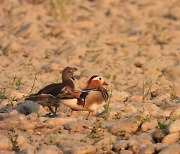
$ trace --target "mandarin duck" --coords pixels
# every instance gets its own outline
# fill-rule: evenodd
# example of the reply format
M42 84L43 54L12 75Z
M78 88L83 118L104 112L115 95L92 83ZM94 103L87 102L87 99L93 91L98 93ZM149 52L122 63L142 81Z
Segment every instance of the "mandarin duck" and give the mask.
M29 100L34 101L43 106L47 106L53 114L54 115L56 115L57 109L59 106L59 105L56 98L58 95L62 93L62 89L66 87L67 88L72 90L73 92L75 88L74 83L75 77L74 79L74 75L73 77L74 72L78 69L70 67L66 67L62 72L62 83L53 83L49 85L46 86L40 90L36 93L31 95L24 100ZM54 106L55 107L55 111L53 111L52 107Z
M86 88L80 91L72 91L71 89L65 88L63 89L65 94L62 95L61 94L59 103L61 103L71 108L70 116L72 116L74 111L90 111L88 112L92 114L92 116L95 116L95 114L100 106L103 106L108 99L108 95L107 90L103 87L106 85L108 85L104 80L103 78L96 75L95 75L90 78L86 87Z

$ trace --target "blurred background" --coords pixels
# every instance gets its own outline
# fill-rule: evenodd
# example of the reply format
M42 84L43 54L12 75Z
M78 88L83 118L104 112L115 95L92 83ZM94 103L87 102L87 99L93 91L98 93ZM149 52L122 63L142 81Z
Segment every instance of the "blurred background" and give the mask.
M0 0L0 78L1 100L7 97L15 99L24 97L30 93L38 90L49 83L61 81L61 71L67 66L72 66L78 68L76 84L77 88L83 88L87 80L90 76L98 74L104 77L110 84L109 89L113 90L114 99L120 99L123 91L123 95L128 95L130 101L137 101L142 94L142 86L147 90L151 88L151 97L154 97L161 93L165 93L169 100L178 100L180 93L180 67L179 63L180 59L180 0L95 0Z

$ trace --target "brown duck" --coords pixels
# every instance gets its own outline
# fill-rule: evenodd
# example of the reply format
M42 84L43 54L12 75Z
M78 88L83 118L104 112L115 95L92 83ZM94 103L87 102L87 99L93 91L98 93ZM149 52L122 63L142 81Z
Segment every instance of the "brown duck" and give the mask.
M67 88L72 90L73 92L75 88L74 83L75 77L74 79L74 75L73 77L74 72L78 69L70 67L66 67L62 72L62 83L53 83L44 87L44 88L38 91L37 93L33 94L26 98L26 100L29 100L34 101L43 106L47 106L53 114L54 115L56 115L57 109L59 107L59 103L57 103L57 99L56 98L57 96L62 94L62 89L66 87ZM53 111L52 107L54 106L55 107L55 111Z

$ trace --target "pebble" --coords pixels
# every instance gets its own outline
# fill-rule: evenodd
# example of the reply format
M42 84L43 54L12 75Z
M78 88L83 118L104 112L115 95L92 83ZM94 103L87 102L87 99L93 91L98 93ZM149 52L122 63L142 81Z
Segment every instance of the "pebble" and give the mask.
M180 133L178 132L174 133L172 133L168 135L163 138L162 143L169 144L173 143L179 140L180 139L179 136L180 138Z
M157 141L158 142L159 142L164 138L167 133L167 131L166 130L162 130L158 129L159 130L155 130L152 134L153 139Z
M156 151L159 152L166 148L168 145L163 143L157 143L156 146Z
M112 134L119 135L126 133L133 133L137 131L140 123L140 119L141 119L139 115L134 115L136 116L130 116L129 118L121 119L115 124L110 128L110 131Z
M29 154L35 154L36 149L35 146L30 145L32 144L27 143L23 144L20 148L20 150L22 153Z
M125 91L121 91L113 90L112 95L112 99L118 102L123 102L127 101L128 98L130 94L129 93Z
M145 147L142 147L139 152L139 154L154 154L155 152L155 146L156 145L152 144Z
M107 135L103 137L93 144L96 146L96 147L100 149L101 147L110 145L114 144L116 140L116 136L112 135Z
M38 150L36 154L52 154L50 153L57 154L63 154L63 153L59 148L54 145L48 145L50 146L44 145L46 146L43 146Z
M91 154L96 153L96 147L95 147L91 145L86 145L88 146L80 146L72 148L69 152L69 154L84 154L93 153Z
M73 121L69 121L71 122L66 123L64 126L65 129L70 131L71 132L81 132L83 130L83 126L82 123L76 123Z
M132 154L134 153L130 150L122 150L121 149L120 154Z
M180 108L179 108L175 109L175 110L171 112L170 117L171 119L175 119L180 118Z
M26 138L24 136L20 135L19 135L16 140L17 141L17 145L20 146L27 142Z
M171 124L170 125L168 129L170 133L179 132L180 130L180 120L177 120L175 121Z
M125 140L119 140L121 141L116 141L113 146L113 149L116 151L118 151L126 149L128 146L129 141Z
M0 150L10 150L12 148L12 144L9 138L3 135L0 135Z
M60 118L62 117L58 117L56 118L52 118L47 120L46 123L48 123L50 125L63 125L67 123L72 121L75 122L77 121L77 118L70 117L66 117Z
M179 154L180 152L180 144L179 143L176 143L172 144L162 149L163 150L158 153L160 154Z
M145 147L153 143L153 140L150 134L148 133L142 133L138 135L134 135L128 139L131 140L128 142L132 142L131 145L138 145L139 147L140 148Z
M152 119L154 120L146 121L141 125L141 130L143 131L152 130L150 129L155 129L158 125L157 119Z

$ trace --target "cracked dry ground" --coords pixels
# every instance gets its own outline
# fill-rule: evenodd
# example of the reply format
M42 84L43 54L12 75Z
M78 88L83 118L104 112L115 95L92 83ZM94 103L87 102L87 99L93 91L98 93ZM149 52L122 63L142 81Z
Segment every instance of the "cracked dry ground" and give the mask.
M0 0L0 113L0 153L7 154L15 153L22 154L45 153L49 154L64 153L77 154L94 153L149 154L153 153L168 154L180 154L180 64L180 0L174 0L72 0ZM50 83L61 81L61 71L67 66L77 67L76 78L76 88L83 88L91 75L102 75L109 84L108 90L112 95L110 102L110 111L109 118L105 121L103 113L86 120L87 112L76 112L75 117L68 117L69 109L63 105L59 108L57 117L52 118L43 116L49 111L36 103L28 102L24 103L24 98ZM28 114L23 114L24 111L28 111Z

